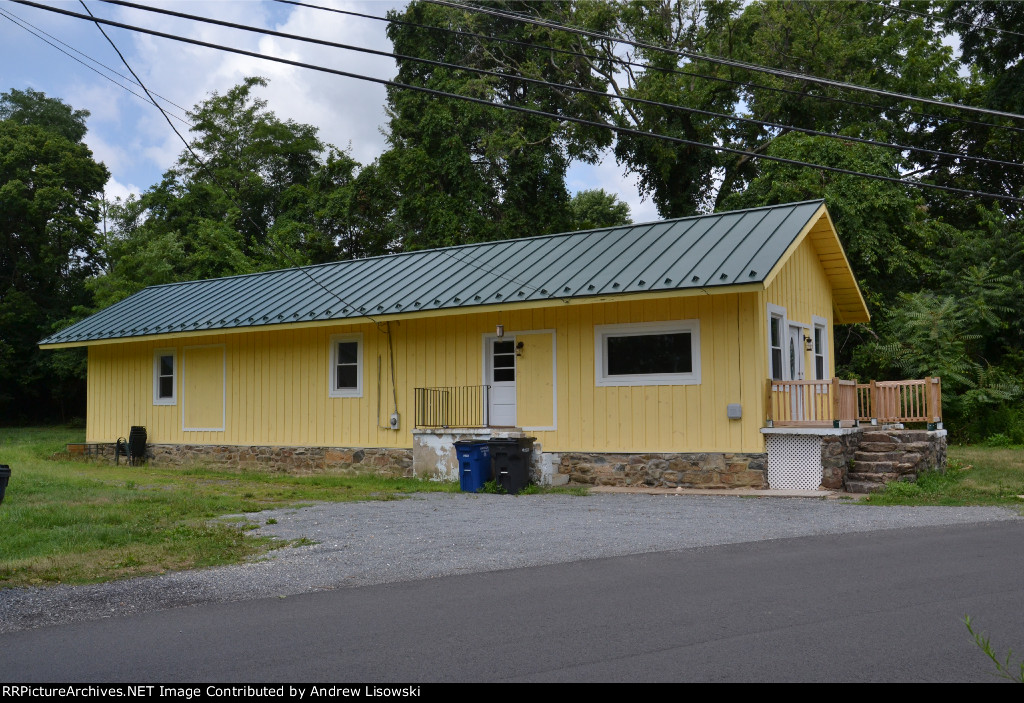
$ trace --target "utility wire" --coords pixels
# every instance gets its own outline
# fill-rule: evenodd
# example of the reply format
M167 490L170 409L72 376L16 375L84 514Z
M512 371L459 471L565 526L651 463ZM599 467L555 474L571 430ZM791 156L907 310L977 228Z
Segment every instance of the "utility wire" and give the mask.
M258 231L261 227L247 214L245 210L221 183L216 175L198 155L172 122L166 112L152 96L141 80L131 67L119 49L100 24L108 22L95 17L86 5L84 0L78 0L89 15L89 18L76 14L80 19L91 19L119 56L121 60L149 98L152 103L161 113L171 128L183 143L188 151L235 206L241 215L245 216ZM302 265L295 266L294 262L288 261L290 257L286 251L278 248L269 235L265 241L271 245L283 259L305 274L311 281L345 306L357 312L359 308L349 303L340 297L337 292L327 288L319 281ZM370 320L381 330L382 324L367 313L363 312L362 316Z
M889 91L820 77L809 74L763 66L681 49L673 49L640 41L618 38L604 33L591 31L568 25L476 6L439 0L421 0L428 3L479 14L484 14L528 24L617 43L624 43L635 47L741 69L769 74L788 79L813 82L834 87L874 94L906 101L910 101L1024 121L1023 115Z
M622 102L659 107L663 109L755 125L762 127L802 133L810 135L892 149L902 152L907 151L942 157L1013 168L1024 168L1024 164L869 139L860 137L839 135L834 133L706 110L629 96L612 95L604 91L564 84L491 70L362 47L252 26L171 10L146 6L125 0L102 0L107 3L234 29L308 43L444 68L475 73L535 85L605 98L613 98Z
M134 91L127 86L117 81L93 66L83 61L41 35L44 34L74 51L112 72L130 81L127 77L81 52L6 10L0 8L0 15L83 66L147 103L151 102L147 98ZM184 124L191 126L188 121L172 113L173 118ZM153 93L170 104L183 109L165 98Z
M503 37L489 36L467 31L419 23L401 19L384 17L342 9L322 6L296 0L274 0L275 2L405 26L419 28L487 41L514 45L537 51L546 51L596 61L607 61L622 66L703 79L747 88L792 95L800 98L851 105L885 111L887 106L828 95L808 93L797 90L688 71L677 68L658 67L628 60L614 54L603 56L565 49L544 44L527 42ZM947 122L992 128L1024 133L1024 128L1003 124L979 121L921 111L908 113L915 118L926 118Z
M74 12L44 5L28 0L10 0L15 2L63 15L100 23L163 38L204 47L364 81L395 88L463 101L484 106L610 130L620 134L651 138L668 142L798 166L809 167L818 170L917 187L1020 203L1024 203L1024 198L1001 194L984 192L867 173L780 157L649 132L565 115L561 115L509 104L495 103L491 101L355 73L279 57L265 55L255 52L190 38L119 22L82 15Z

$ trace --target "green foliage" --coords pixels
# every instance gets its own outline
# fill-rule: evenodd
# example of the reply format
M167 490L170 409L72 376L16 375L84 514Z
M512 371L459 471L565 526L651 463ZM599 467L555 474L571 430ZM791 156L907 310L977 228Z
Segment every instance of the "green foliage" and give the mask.
M493 480L485 482L479 491L480 493L497 494L504 494L505 492L504 487Z
M722 206L725 210L824 198L847 254L871 308L890 303L904 281L917 279L926 262L919 252L923 244L925 232L917 194L904 186L847 175L819 171L777 162L764 162L746 189L725 199ZM838 142L832 139L790 133L774 140L766 150L769 155L897 178L904 163L890 152L865 145Z
M100 213L98 200L109 174L85 145L62 136L63 130L79 137L84 133L84 114L34 91L13 91L0 97L0 113L11 117L0 121L0 330L0 425L43 417L81 413L84 397L83 355L77 351L54 355L38 350L37 342L75 317L75 307L89 304L85 283L96 272L96 229Z
M1019 661L1019 672L1011 662L1013 655L1012 650L1008 650L1005 658L1000 659L991 646L990 639L974 629L969 615L964 615L964 623L969 633L974 639L975 643L992 662L996 669L994 676L1019 683L1024 683L1024 660Z
M389 116L388 149L377 162L375 192L383 197L388 218L377 238L395 237L393 246L408 250L566 231L572 227L565 173L571 159L592 161L611 138L607 131L389 87L387 102ZM604 82L593 75L587 64L562 54L540 52L527 46L532 43L593 50L589 41L560 32L432 4L412 2L394 18L515 40L525 44L503 44L394 24L387 29L396 53L603 91ZM455 70L399 59L396 81L494 102L601 121L610 111L608 98L563 91L537 84ZM499 9L523 11L548 19L572 21L573 4L565 2L535 3L499 2Z
M44 93L27 88L23 91L14 89L6 93L0 93L0 120L7 120L22 125L33 125L59 135L74 143L80 143L87 132L86 121L90 114L87 110L75 110L60 99L47 97Z
M602 189L582 190L575 194L569 204L572 230L584 230L623 225L631 223L629 204L620 201L616 195L607 193Z
M112 230L101 239L106 271L90 283L98 307L105 307L149 285L241 274L382 253L385 242L361 238L354 209L364 201L355 188L360 165L347 154L322 144L314 126L280 120L254 92L268 83L262 78L249 78L222 95L214 93L191 112L194 123L191 149L182 153L176 166L140 197L111 205Z

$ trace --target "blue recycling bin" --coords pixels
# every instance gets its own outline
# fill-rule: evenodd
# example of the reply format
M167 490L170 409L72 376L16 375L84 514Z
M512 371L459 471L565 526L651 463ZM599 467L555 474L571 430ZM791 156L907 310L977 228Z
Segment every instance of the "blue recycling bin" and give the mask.
M490 453L487 441L460 440L454 443L458 461L461 492L479 492L487 481L491 480L491 468Z

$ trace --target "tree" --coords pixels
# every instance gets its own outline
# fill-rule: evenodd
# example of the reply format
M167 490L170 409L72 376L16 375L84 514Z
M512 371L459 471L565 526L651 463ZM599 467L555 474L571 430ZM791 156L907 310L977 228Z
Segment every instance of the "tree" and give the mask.
M607 193L602 189L582 190L574 195L569 205L569 209L572 221L571 230L582 230L625 225L631 223L630 210L628 204L620 201L616 195Z
M34 125L59 134L74 143L81 142L87 132L86 121L90 114L87 110L76 110L59 99L46 97L44 93L28 88L24 91L15 89L0 95L0 120L9 120L21 125Z
M659 2L617 2L613 34L687 53L683 56L644 47L624 55L647 67L612 68L606 76L615 93L725 115L720 117L650 104L622 104L617 113L619 124L711 145L715 143L759 154L792 129L788 126L923 146L935 128L934 119L923 116L920 106L897 99L851 93L810 81L801 81L694 58L694 54L704 54L898 92L957 97L963 87L952 52L934 29L935 20L903 16L884 4L857 2L707 2L703 0L663 0ZM679 145L624 134L615 145L618 161L638 176L643 194L651 196L663 216L672 217L719 209L730 194L742 191L759 172L762 162L750 157L716 153L706 147ZM735 120L730 116L741 113L754 119L787 126L766 126ZM911 166L917 163L913 155L906 157Z
M0 119L0 307L0 423L53 418L69 407L80 409L84 406L84 355L79 352L40 352L36 342L71 321L77 308L90 302L84 283L96 270L96 226L99 216L99 198L109 175L105 167L95 161L86 146L63 136L67 123L50 119L55 115L71 115L84 121L83 112L73 112L63 102L32 92L32 110L17 111L18 119ZM0 102L9 107L9 96L19 91L11 91ZM41 115L42 125L33 124L34 115Z
M388 148L377 164L378 192L393 195L389 207L399 247L413 249L563 231L571 227L565 176L570 159L592 160L611 139L608 131L392 87L388 89ZM594 50L588 42L572 35L457 9L415 2L393 17L418 23L470 32L493 39L447 34L392 23L387 29L396 53L603 91L604 82L593 75L585 62L543 49L545 45ZM553 113L602 119L609 111L607 99L520 81L399 59L397 82ZM562 20L573 10L570 3L501 2L497 7ZM520 44L501 43L497 39L513 39Z
M314 126L279 119L253 91L268 84L261 78L249 78L222 95L214 93L191 111L193 140L164 178L137 198L131 198L112 207L113 228L103 242L105 274L90 283L102 308L149 285L240 274L381 253L370 240L364 241L349 216L359 165L349 156L322 143Z
M846 252L872 313L893 303L900 292L919 286L926 258L921 254L929 227L920 195L910 187L856 176L819 171L785 163L765 161L744 191L731 194L723 203L724 209L769 205L821 198L825 200ZM791 133L774 140L764 153L779 157L897 178L905 162L891 152L874 147Z

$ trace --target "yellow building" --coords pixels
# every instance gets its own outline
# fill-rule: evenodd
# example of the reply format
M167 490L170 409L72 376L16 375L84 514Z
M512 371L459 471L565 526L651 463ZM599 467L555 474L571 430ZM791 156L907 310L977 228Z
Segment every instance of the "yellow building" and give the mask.
M172 462L188 456L232 463L291 464L309 470L338 468L411 469L415 447L415 472L453 474L449 442L457 437L526 434L536 438L538 466L546 478L567 475L604 482L631 481L654 470L664 485L757 485L766 446L762 433L770 379L830 379L834 371L833 325L868 320L868 312L823 202L815 201L644 224L455 247L234 277L151 287L40 342L43 348L88 346L87 442L104 451L133 426L146 426L152 458Z

